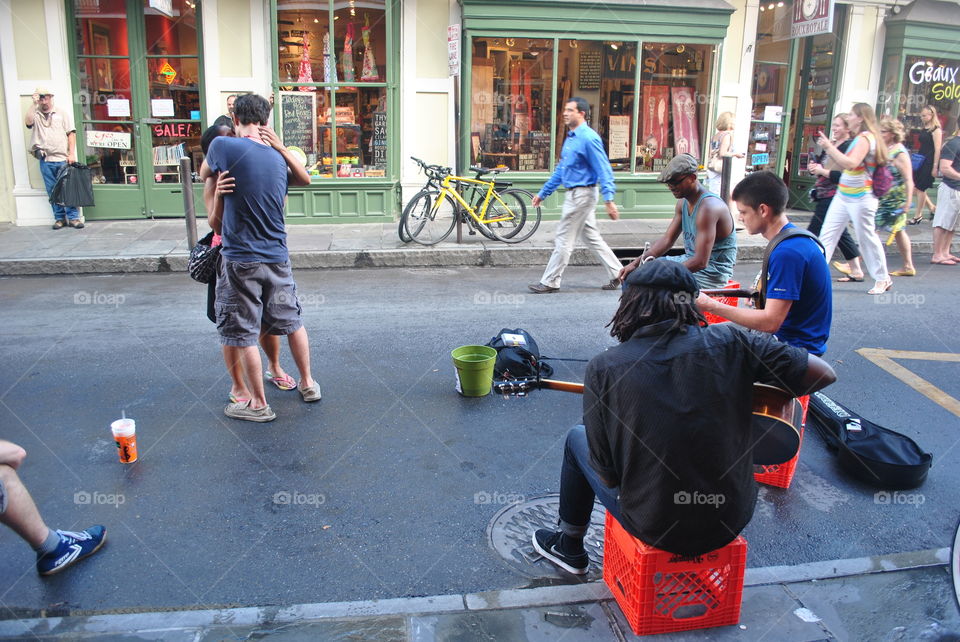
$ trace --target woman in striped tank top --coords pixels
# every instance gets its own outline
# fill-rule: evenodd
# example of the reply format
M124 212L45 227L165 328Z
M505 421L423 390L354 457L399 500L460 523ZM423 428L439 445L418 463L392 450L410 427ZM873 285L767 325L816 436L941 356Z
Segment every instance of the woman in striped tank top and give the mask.
M848 221L852 222L854 230L866 268L875 280L875 286L867 292L872 295L884 293L893 286L887 268L885 253L875 227L875 217L878 206L878 199L873 193L872 175L876 167L884 165L890 160L886 147L881 140L875 112L872 107L864 103L856 103L848 117L852 133L857 134L844 155L822 132L818 142L839 167L843 169L838 190L826 214L820 235L828 260L832 257L842 233Z

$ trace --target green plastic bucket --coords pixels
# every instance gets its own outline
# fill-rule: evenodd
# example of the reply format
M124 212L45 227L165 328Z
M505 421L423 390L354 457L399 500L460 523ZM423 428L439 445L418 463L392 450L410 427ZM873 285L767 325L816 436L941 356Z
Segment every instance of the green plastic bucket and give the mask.
M497 351L489 346L468 345L455 348L451 354L456 369L457 379L457 389L463 396L478 397L489 395L491 389Z

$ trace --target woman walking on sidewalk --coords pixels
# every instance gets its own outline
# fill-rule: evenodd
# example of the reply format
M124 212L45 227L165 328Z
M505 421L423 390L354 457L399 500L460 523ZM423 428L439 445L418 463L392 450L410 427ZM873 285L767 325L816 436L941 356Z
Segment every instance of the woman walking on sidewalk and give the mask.
M876 282L867 294L876 295L886 292L892 287L883 247L875 228L875 217L879 202L873 191L873 173L888 162L888 154L885 146L879 142L879 130L874 109L865 103L856 103L848 117L852 132L857 134L844 155L822 132L818 142L827 152L831 159L843 169L838 190L828 209L820 235L828 260L836 249L840 236L848 221L853 223L855 234L863 255L865 267Z
M886 245L891 244L895 238L903 260L903 267L899 270L891 272L891 276L910 277L917 273L913 265L910 240L904 229L913 194L913 171L909 153L902 143L905 135L904 127L900 121L887 117L881 119L880 128L883 143L887 146L891 159L889 165L893 178L892 188L880 199L876 216L877 229L890 233Z
M934 177L938 172L939 161L943 140L943 134L936 108L932 105L926 105L920 112L922 126L919 132L919 148L918 153L924 157L924 161L915 173L914 179L917 201L916 215L910 220L911 226L923 222L923 210L925 206L931 210L931 219L936 209L926 192L933 185Z
M836 193L841 174L839 167L823 152L817 162L808 164L808 173L817 177L813 190L813 199L816 204L813 216L808 226L808 231L819 236L826 213ZM864 275L860 260L859 248L845 226L839 240L838 247L847 263L836 261L832 264L845 275L837 280L841 282L863 282ZM833 120L831 130L832 140L840 152L845 153L851 143L849 122L846 114L838 114Z

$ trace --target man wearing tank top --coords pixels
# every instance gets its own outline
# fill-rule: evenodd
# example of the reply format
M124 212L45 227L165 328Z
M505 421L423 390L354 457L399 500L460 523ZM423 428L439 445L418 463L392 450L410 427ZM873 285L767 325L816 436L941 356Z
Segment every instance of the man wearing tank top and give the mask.
M667 185L673 195L678 199L674 217L663 236L655 242L639 257L624 267L619 276L621 282L647 258L662 257L674 244L682 232L684 254L679 256L665 256L664 259L682 262L693 274L701 288L721 288L726 286L732 275L736 259L736 234L734 220L727 205L719 196L708 191L697 179L698 162L691 154L679 154L672 159L657 179Z

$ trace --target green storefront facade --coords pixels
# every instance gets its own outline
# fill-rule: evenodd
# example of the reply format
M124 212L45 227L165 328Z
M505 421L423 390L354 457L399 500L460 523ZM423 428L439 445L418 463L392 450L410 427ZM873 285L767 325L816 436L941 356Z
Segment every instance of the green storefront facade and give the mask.
M557 160L565 129L560 114L564 101L575 95L585 97L591 105L591 125L602 135L613 167L621 211L628 216L668 215L674 202L668 190L655 180L660 169L677 150L687 151L702 159L715 120L716 90L721 50L733 8L725 2L600 3L550 0L462 0L463 50L459 113L459 165L508 166L513 184L535 191L549 178ZM558 214L561 198L556 194L546 201L546 214Z

